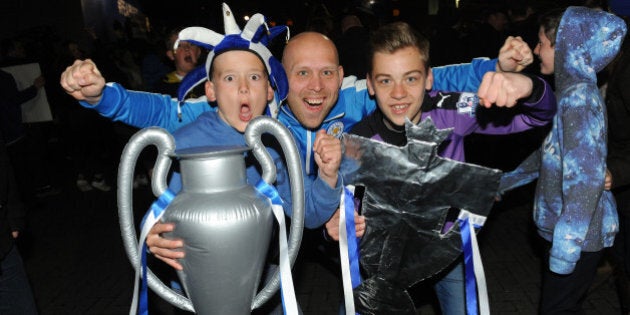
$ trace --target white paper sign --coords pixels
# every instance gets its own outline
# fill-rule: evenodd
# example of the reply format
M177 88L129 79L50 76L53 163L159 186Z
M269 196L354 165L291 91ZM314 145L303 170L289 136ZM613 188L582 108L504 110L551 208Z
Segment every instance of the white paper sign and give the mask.
M52 121L52 116L49 104L47 100L45 89L40 88L36 96L32 99L22 104L22 121L25 123ZM23 90L31 86L36 78L41 75L41 70L38 63L32 63L26 64L5 67L1 69L11 74L16 81L18 90Z

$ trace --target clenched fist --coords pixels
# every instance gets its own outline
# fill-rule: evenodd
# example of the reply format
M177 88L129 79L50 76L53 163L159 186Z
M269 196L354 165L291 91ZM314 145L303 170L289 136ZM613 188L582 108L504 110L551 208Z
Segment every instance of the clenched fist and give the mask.
M84 60L77 60L62 73L60 80L60 84L64 90L78 101L85 101L93 105L98 103L101 98L105 84L105 80L98 69L94 62L89 59Z
M517 104L517 100L531 96L533 89L533 84L532 79L522 74L514 73L487 72L484 76L478 90L477 94L480 99L480 105L488 108L493 105L501 107L512 107Z
M317 132L313 150L316 164L318 165L320 178L329 184L330 187L336 187L338 176L338 171L340 166L342 155L341 144L340 140L333 136L327 134L323 129Z
M497 66L497 72L519 72L532 63L534 59L532 51L525 41L523 41L521 37L517 36L517 37L508 36L508 37L501 48L499 52Z

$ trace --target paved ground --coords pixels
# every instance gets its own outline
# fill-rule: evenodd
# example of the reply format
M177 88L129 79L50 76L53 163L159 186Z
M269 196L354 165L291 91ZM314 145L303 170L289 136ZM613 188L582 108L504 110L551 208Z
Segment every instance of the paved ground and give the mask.
M98 191L81 193L76 190L65 161L62 158L54 163L58 180L64 191L61 195L50 197L33 202L29 218L30 225L19 245L22 251L41 314L48 315L85 314L128 314L133 282L132 270L124 252L120 235L115 196L115 190L105 193ZM530 196L526 193L519 198L507 199L504 205L493 210L488 222L480 234L480 243L488 284L492 314L535 314L539 296L539 290L541 261L530 215L531 210L527 202ZM298 299L305 314L336 314L340 300L340 289L336 274L315 261L313 257L303 255L294 269ZM587 314L619 314L618 303L611 279L609 268L603 265L584 305ZM151 297L152 314L172 314L177 313L157 297ZM428 294L418 313L425 314L437 314L433 306L435 300ZM139 201L137 207L141 213L146 209L146 201ZM136 190L137 199L148 194L147 190ZM115 164L111 165L111 174L115 172Z

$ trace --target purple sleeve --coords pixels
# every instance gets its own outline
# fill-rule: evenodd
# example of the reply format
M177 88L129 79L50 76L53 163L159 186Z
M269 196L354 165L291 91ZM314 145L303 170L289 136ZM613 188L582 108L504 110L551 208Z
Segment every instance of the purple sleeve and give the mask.
M552 89L546 81L537 77L532 77L534 84L532 95L527 99L521 102L513 108L508 109L500 108L495 108L489 109L479 107L476 114L477 118L478 128L472 132L476 133L500 135L521 132L532 128L547 125L553 118L557 109L556 99Z

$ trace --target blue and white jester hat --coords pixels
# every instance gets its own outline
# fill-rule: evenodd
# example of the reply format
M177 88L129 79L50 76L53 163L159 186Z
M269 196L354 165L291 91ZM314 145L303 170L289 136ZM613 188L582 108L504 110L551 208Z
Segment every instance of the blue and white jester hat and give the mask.
M264 15L257 13L251 17L242 31L237 24L233 13L226 3L222 3L225 36L203 27L189 27L184 29L179 33L178 38L174 45L175 50L178 46L180 41L186 41L210 50L205 66L201 66L187 74L180 85L178 92L178 115L181 115L181 106L185 96L196 86L207 80L214 57L226 51L235 50L244 50L252 52L259 56L265 65L271 85L276 91L278 102L284 101L288 92L288 80L282 65L272 54L266 46L274 37L287 30L287 41L289 36L288 26L276 26L268 29ZM275 98L267 105L267 114L273 117L277 117L278 105Z

